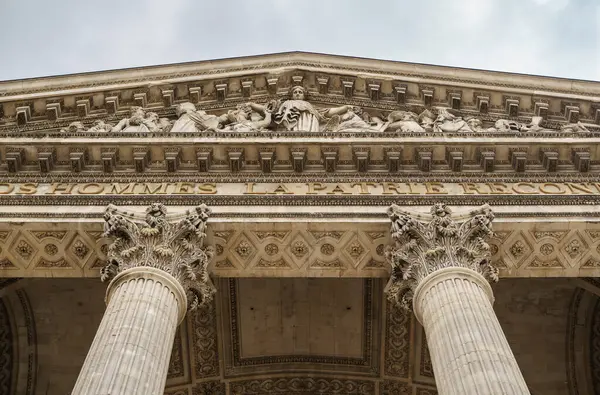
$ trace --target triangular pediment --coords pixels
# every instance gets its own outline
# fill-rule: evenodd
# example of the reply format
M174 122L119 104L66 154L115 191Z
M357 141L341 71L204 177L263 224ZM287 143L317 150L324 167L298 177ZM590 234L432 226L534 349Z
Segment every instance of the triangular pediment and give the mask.
M287 53L50 77L0 82L0 134L23 133L31 134L94 135L123 131L136 134L181 132L182 128L174 125L182 112L193 110L201 112L194 127L183 128L185 133L224 131L231 136L249 132L354 132L371 133L384 132L405 135L425 134L507 136L517 135L590 137L599 132L600 110L597 104L600 91L600 83L506 73L298 52ZM289 104L293 87L302 87L306 104ZM257 106L270 108L273 119L269 122ZM301 116L296 125L291 125L283 118ZM247 103L257 104L251 111ZM302 117L312 111L314 116Z

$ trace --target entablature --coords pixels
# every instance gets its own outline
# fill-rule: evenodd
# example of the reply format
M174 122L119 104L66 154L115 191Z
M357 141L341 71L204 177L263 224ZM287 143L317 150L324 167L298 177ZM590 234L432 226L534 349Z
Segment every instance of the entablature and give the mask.
M289 137L271 138L263 136L253 138L231 138L215 137L196 138L171 136L150 139L137 137L119 138L0 138L0 171L24 177L37 174L63 175L69 173L88 175L146 173L160 175L182 174L188 176L229 175L259 173L269 174L320 173L361 174L379 176L389 173L403 175L450 174L492 176L496 174L558 174L577 177L582 173L595 174L600 171L600 138L582 139L522 138L495 138L483 139L463 137L452 139L437 136L369 138L342 137L314 138Z

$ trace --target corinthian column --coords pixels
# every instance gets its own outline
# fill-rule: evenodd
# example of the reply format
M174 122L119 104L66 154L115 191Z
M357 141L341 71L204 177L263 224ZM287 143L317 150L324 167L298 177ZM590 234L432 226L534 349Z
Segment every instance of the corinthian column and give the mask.
M134 214L119 212L115 206L109 206L105 214L105 236L114 238L108 250L108 264L101 272L102 281L111 280L106 293L107 308L86 358L72 394L77 395L156 395L163 394L176 328L183 319L188 308L193 309L212 300L214 288L207 271L207 265L212 255L212 249L204 247L206 223L209 213L207 206L201 206L187 212L183 218L167 218L165 206L153 203L147 210L145 218L137 218Z
M392 222L391 233L393 244L388 250L386 256L392 267L392 275L386 289L387 296L390 302L405 308L413 307L416 317L424 327L432 360L437 388L440 395L473 395L530 394L526 384L493 309L493 293L489 283L498 281L498 271L489 261L489 246L486 241L493 233L491 226L494 216L488 205L452 218L450 208L438 203L431 210L431 214L411 213L393 205L388 212Z

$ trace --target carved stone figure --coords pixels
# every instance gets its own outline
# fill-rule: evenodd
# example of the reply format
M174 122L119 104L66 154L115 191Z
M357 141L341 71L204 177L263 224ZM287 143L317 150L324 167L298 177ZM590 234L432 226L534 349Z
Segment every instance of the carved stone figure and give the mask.
M228 124L223 130L248 131L266 130L272 123L272 111L277 105L277 101L273 101L265 106L257 105L253 103L247 103L239 106L234 110L227 111L229 112L221 117L224 124Z
M447 109L441 108L434 122L433 128L434 132L448 133L465 132L471 132L473 131L466 122L462 118L451 113Z
M425 131L429 132L433 131L434 127L434 124L436 117L430 110L427 109L425 110L419 114L418 119L419 124L423 127Z
M74 121L76 122L72 122L65 128L60 129L61 133L73 133L84 132L86 129L82 122L78 121Z
M213 254L212 248L203 246L206 236L206 224L210 211L204 204L186 212L185 217L178 222L171 222L166 218L167 211L164 205L155 203L146 208L145 222L133 221L130 214L121 212L111 204L105 212L104 236L113 238L113 243L109 246L107 255L108 263L101 273L101 279L106 282L122 271L135 267L146 266L157 268L168 273L181 283L187 293L188 307L193 310L201 304L209 303L212 299L215 289L208 273L207 266Z
M134 106L130 110L130 117L121 120L112 128L111 132L121 132L154 133L163 131L169 121L165 119L160 119L156 113L152 112L147 113L142 107Z
M333 131L331 132L342 131L356 130L365 131L374 131L379 132L383 131L384 124L380 118L376 117L371 117L359 107L353 106L347 106L346 111L332 116L328 121L324 128L324 131Z
M496 128L492 127L486 128L483 127L483 123L480 119L472 117L473 118L470 118L466 119L467 124L472 131L475 132L497 132Z
M584 124L580 122L576 122L578 123L573 123L567 124L562 126L560 130L562 132L572 133L583 134L590 133L590 130L586 128Z
M413 112L401 111L393 111L387 116L388 121L385 127L385 131L398 131L410 133L416 133L425 132L425 130L419 123L419 119L417 115Z
M111 131L113 127L113 125L108 123L106 123L102 120L98 120L94 121L93 125L88 131L88 132L97 133L106 133Z
M523 125L515 121L503 119L500 119L495 122L494 127L498 132L511 133L517 133L522 131L523 127Z
M214 130L218 129L223 123L225 117L219 117L215 115L209 114L202 110L197 110L194 104L189 102L185 102L178 105L176 109L176 113L179 119L173 124L171 131L173 133L189 133L201 131Z
M276 125L280 125L289 131L299 131L316 132L320 131L320 126L326 123L334 116L341 116L347 113L351 110L351 106L343 106L319 110L315 109L313 105L306 100L306 92L304 88L300 86L296 86L291 89L290 98L279 105L274 114L273 120ZM267 109L259 105L253 105L254 111L264 111ZM339 125L342 122L340 118Z
M481 274L487 279L494 282L498 280L498 270L489 262L490 248L485 240L493 235L491 224L494 216L488 205L464 214L457 222L451 217L452 211L446 205L439 203L430 208L431 215L410 213L393 204L387 212L391 220L391 237L394 243L386 252L386 257L392 268L392 275L386 287L387 298L394 304L410 309L415 288L428 275L440 269L448 267L459 267L471 269Z

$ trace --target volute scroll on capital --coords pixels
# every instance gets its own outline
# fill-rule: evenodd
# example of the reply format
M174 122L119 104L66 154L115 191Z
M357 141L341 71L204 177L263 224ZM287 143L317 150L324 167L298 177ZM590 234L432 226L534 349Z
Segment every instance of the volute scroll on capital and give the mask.
M215 289L207 269L208 264L214 253L213 248L205 245L207 220L211 211L205 204L187 211L182 218L168 218L166 206L156 203L147 207L144 219L138 218L135 214L121 211L114 205L109 205L105 212L104 236L113 239L107 251L108 264L101 270L101 281L108 281L124 270L136 267L153 267L164 271L176 279L185 288L188 304L188 309L193 310L212 301Z
M453 267L469 269L480 274L490 282L498 282L498 270L490 261L490 247L486 241L493 236L492 223L494 216L490 207L485 205L471 211L452 217L452 211L444 204L439 203L432 207L429 214L409 212L394 204L387 210L391 221L391 235L392 243L387 249L385 255L392 268L392 273L385 290L388 299L392 304L410 310L415 289L427 276L441 269Z

